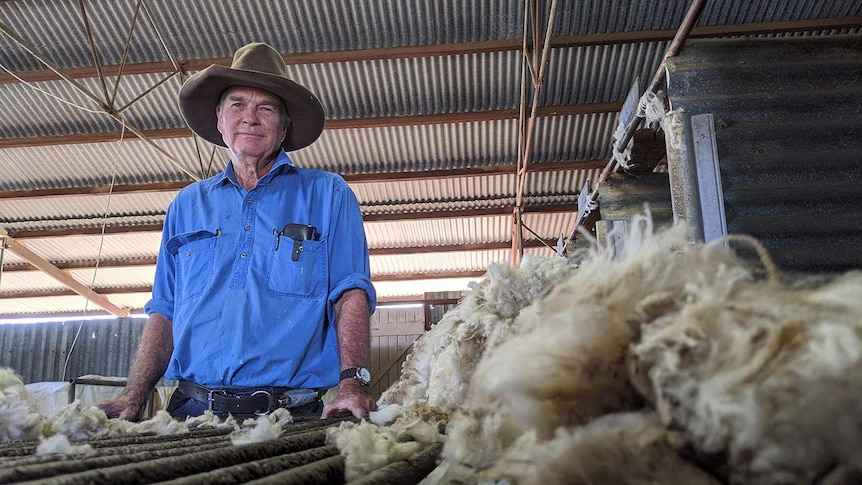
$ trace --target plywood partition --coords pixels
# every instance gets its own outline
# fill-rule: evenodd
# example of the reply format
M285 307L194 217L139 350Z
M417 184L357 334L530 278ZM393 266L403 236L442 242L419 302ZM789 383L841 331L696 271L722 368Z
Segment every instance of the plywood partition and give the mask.
M412 307L378 308L371 320L371 356L370 369L372 376L372 384L371 389L373 398L378 399L382 392L398 381L403 362L412 349L413 342L424 333L425 323L425 312L422 305L410 306Z

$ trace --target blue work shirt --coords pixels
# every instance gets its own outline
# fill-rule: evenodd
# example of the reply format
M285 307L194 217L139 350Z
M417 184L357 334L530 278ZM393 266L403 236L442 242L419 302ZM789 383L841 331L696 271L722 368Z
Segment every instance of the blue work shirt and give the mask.
M170 204L166 215L151 299L144 308L148 314L158 312L172 321L174 350L164 377L171 379L184 379L209 387L271 387L320 388L336 386L340 368L333 303L348 289L359 288L366 292L373 313L377 297L371 282L368 250L357 199L342 177L325 171L297 168L282 150L271 169L250 192L237 183L231 162L221 174L185 187ZM311 239L296 241L282 231L288 223L315 227Z

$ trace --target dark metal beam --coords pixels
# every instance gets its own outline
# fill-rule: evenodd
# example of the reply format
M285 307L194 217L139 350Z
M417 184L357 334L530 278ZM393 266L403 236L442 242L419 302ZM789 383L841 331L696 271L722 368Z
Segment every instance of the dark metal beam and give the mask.
M96 186L4 191L0 191L0 200L8 199L48 198L91 196L113 194L153 193L178 191L191 183L191 181L117 185L113 186ZM430 170L419 172L386 172L355 174L341 174L346 181L352 184L395 182L399 181L436 180L446 178L460 178L495 175L511 175L515 169L515 165L507 164L491 166ZM606 160L582 160L536 163L530 167L530 172L549 172L579 170L600 169L605 166Z
M492 216L501 215L511 215L511 207L502 206L476 209L436 210L409 212L368 213L364 210L363 219L365 223L406 221L407 220L426 220ZM135 225L108 225L103 229L101 225L72 228L54 229L15 230L7 229L9 235L17 239L61 237L89 235L112 234L123 234L161 232L162 224L147 223ZM559 204L529 205L524 207L523 213L573 213L577 211L576 202L572 204Z
M404 213L394 213L366 214L362 216L365 223L374 222L415 220L444 219L466 217L478 217L500 215L505 215L510 216L512 212L511 206L505 207L493 207L477 209L441 210ZM523 213L573 213L577 212L577 205L574 201L572 205L566 204L528 205L524 207Z
M472 271L419 273L388 275L372 275L372 282L427 280L461 278L478 278L485 274L487 270L476 270ZM38 298L51 298L65 296L72 296L79 293L71 290L48 290L46 291L11 291L0 293L0 300L7 299ZM140 293L152 293L152 285L134 287L116 287L94 288L93 292L103 295L120 295ZM132 309L124 309L122 314L112 313L118 316L127 316Z
M407 295L403 296L378 297L378 306L383 305L417 304L417 305L428 304L435 304L439 305L450 304L456 304L460 302L458 298L439 300L425 300L423 295ZM107 311L101 311L97 309L91 309L86 312L68 312L51 314L51 318L72 320L86 316L109 315ZM16 318L26 319L32 317L32 315L7 315L8 319L13 320ZM143 313L143 308L131 308L131 313Z
M326 120L326 130L379 128L383 127L428 125L454 123L490 122L518 118L518 110L491 110L457 113L348 119L342 120ZM122 137L126 140L137 140L142 135L148 140L154 140L192 137L192 132L186 127L164 129L128 131L124 133L118 131L32 137L6 138L0 140L0 149L50 146L76 144L105 143L116 142ZM621 109L622 103L614 102L540 107L536 115L541 117L560 116L574 116L586 114L615 113Z
M487 243L429 246L418 246L386 248L369 248L370 256L401 256L417 254L461 252L467 252L510 249L511 241L500 241ZM102 260L98 262L99 268L130 268L156 265L156 257L148 258L123 259L115 260ZM57 268L64 271L70 271L95 268L98 263L91 261L79 262L51 263ZM524 241L524 248L534 248L552 246L556 245L556 240L550 239L543 240L529 239ZM31 265L20 265L8 266L3 268L4 273L31 271L35 270Z
M478 54L476 53L517 51L522 48L522 38L502 40L422 46L288 54L283 56L288 65L329 63L336 62L358 62L380 60ZM699 27L693 29L689 37L693 38L716 37L824 30L836 30L858 28L862 27L862 17L833 18ZM654 30L650 31L618 32L553 37L550 44L553 48L668 41L676 34L676 30ZM175 72L175 65L170 61L127 64L122 67L122 74L127 75ZM180 69L185 72L201 70L212 64L230 65L232 59L228 57L178 61ZM16 71L15 75L28 82L56 81L61 77L51 70ZM64 72L72 79L90 78L97 77L95 67L68 68ZM120 65L103 65L102 70L105 76L116 76L120 71ZM12 75L4 73L0 75L0 85L18 82Z

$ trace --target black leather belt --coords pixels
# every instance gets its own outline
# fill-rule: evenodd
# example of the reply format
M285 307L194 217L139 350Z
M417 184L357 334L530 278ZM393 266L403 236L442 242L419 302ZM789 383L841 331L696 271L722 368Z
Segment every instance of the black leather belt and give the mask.
M296 408L321 398L321 392L314 389L293 389L274 394L267 390L254 390L246 395L235 394L223 389L210 389L185 380L180 380L178 384L178 390L187 396L198 401L208 403L208 409L215 412L227 412L233 414L255 414L262 415L267 414L278 408Z

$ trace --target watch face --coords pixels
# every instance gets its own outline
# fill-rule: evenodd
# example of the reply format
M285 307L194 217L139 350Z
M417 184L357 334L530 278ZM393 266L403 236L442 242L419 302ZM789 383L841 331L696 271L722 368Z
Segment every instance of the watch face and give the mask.
M341 372L340 376L340 380L342 380L350 378L354 378L359 381L366 386L370 384L371 380L371 375L368 369L363 367L356 367L354 368L348 368Z
M363 381L367 383L371 381L371 376L369 370L365 368L361 368L357 369L358 373L358 377Z

